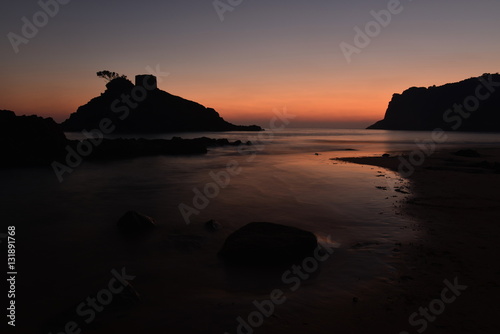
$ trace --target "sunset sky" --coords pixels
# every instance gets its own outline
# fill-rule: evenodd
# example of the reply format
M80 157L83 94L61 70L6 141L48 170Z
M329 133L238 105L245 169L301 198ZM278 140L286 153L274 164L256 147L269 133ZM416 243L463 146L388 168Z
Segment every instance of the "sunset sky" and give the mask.
M391 96L413 86L438 85L480 75L486 72L499 72L500 63L500 2L496 0L403 0L387 25L374 32L369 45L359 50L348 63L339 45L343 42L354 45L356 25L364 31L366 23L375 20L370 11L387 10L389 1L367 0L339 1L312 0L308 1L234 0L229 2L242 3L221 14L216 11L212 0L114 0L98 1L64 0L56 14L44 25L40 4L35 0L2 2L0 30L3 35L0 56L0 109L10 109L19 114L36 114L62 121L79 107L104 91L105 81L96 76L96 71L105 70L115 71L130 78L156 68L169 73L158 85L161 89L216 109L226 120L234 123L267 125L274 109L286 108L297 116L292 126L364 127L382 118ZM23 16L33 23L33 16L41 22L38 33L19 45L17 54L11 42L13 33L23 37ZM40 0L51 4L57 0Z

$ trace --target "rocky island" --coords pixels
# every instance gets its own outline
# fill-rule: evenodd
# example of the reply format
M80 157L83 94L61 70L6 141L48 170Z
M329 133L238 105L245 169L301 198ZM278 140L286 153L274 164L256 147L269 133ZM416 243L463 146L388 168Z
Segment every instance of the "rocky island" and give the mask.
M152 75L137 75L134 84L124 76L120 76L113 72L104 71L97 74L105 72L116 74L109 77L105 92L91 100L86 104L82 106L66 120L61 124L64 131L69 132L76 132L84 130L98 129L103 119L109 119L115 127L113 133L154 133L177 132L224 131L262 131L263 129L257 125L245 126L234 125L224 120L214 109L205 107L195 102L171 94L161 90L157 86L157 78Z

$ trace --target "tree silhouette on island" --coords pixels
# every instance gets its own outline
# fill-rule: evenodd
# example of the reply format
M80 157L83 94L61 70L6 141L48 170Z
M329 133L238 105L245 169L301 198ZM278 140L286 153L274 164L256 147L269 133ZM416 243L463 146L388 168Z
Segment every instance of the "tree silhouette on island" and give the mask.
M103 71L99 71L96 73L98 77L104 78L104 79L108 81L108 82L118 78L126 79L128 78L124 75L121 75L115 72L107 71L109 70L105 70Z
M76 132L98 128L103 119L107 119L114 124L116 133L154 133L177 132L228 131L262 131L263 129L256 125L246 126L234 125L224 120L215 110L158 89L156 77L148 74L135 76L135 85L123 75L108 71L99 71L96 75L107 80L106 91L99 96L94 98L80 108L61 124L65 132Z

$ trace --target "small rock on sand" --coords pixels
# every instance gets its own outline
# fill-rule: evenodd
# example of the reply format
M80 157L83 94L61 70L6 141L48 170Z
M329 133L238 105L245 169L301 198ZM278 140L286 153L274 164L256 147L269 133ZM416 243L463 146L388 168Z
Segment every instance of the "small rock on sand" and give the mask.
M222 225L218 222L217 221L212 219L205 223L205 227L208 231L213 232L215 232L221 229L222 227Z

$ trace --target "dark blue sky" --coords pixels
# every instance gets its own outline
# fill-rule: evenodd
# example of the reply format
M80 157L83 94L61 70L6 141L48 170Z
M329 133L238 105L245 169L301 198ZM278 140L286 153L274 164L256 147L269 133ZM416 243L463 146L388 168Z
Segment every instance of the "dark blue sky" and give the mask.
M403 0L388 24L370 38L370 43L348 57L341 51L341 42L355 46L355 26L363 30L374 17L369 12L387 10L389 1L281 1L245 0L231 11L224 12L222 22L212 1L193 0L189 1L89 1L73 0L59 9L27 44L19 44L17 54L7 34L12 33L22 37L23 16L31 20L42 9L36 0L2 3L0 30L3 35L0 57L1 74L0 107L23 113L37 113L61 120L104 89L104 83L95 76L96 71L106 69L132 76L158 68L170 74L159 83L162 89L215 108L228 120L246 123L262 122L271 117L273 108L287 107L298 115L298 123L308 125L365 124L382 117L392 93L399 92L411 86L440 84L490 72L498 72L500 47L498 40L500 5L499 1Z

